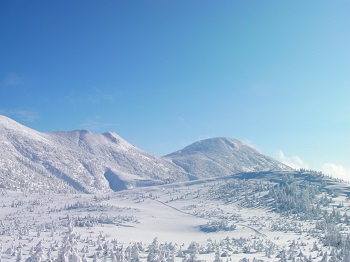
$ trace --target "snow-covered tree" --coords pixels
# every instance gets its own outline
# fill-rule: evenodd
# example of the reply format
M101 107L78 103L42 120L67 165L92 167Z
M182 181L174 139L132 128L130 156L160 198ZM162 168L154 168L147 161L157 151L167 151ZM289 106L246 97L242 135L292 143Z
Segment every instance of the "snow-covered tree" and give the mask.
M43 262L47 259L46 258L44 254L44 248L42 244L42 241L39 241L39 242L34 249L34 253L25 261L28 262Z
M187 251L187 252L189 256L188 261L194 262L192 261L194 261L198 258L199 252L199 248L197 247L199 247L198 243L194 242L191 242L191 243L188 248Z

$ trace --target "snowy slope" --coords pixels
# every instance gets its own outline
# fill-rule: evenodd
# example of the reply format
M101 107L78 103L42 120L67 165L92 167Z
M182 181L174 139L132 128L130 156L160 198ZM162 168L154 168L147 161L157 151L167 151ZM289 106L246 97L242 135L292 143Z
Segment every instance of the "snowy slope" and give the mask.
M26 127L4 116L0 116L0 179L2 187L11 188L28 188L32 191L46 191L60 192L75 191L88 192L116 190L120 190L135 186L139 186L158 183L187 180L187 174L179 167L170 162L144 152L130 144L114 133L96 134L82 130L66 132L41 133Z
M56 142L75 151L76 156L88 171L96 176L100 173L104 175L109 182L111 187L116 190L125 189L130 186L139 186L156 183L182 181L187 180L187 174L181 168L170 162L145 152L130 144L115 133L109 132L101 134L96 134L83 130L78 131L60 132L49 133L50 137ZM124 187L119 183L122 181L127 182ZM117 183L120 185L112 185Z
M56 160L59 161L57 152L61 151L46 135L26 127L6 117L0 115L0 187L15 189L22 189L26 188L42 192L66 192L75 191L73 187L50 171L48 164L53 164Z
M190 145L181 150L163 157L170 160L177 165L181 166L185 171L189 173L193 179L232 175L236 173L275 170L290 170L289 167L268 156L262 154L253 148L237 140L229 138L210 138L212 139L201 140Z

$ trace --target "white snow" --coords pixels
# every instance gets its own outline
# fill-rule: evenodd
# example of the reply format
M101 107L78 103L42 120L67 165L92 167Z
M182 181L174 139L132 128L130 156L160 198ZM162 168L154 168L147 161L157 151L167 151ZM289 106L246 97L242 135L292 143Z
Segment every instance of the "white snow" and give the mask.
M297 213L289 215L277 212L274 208L274 203L269 194L269 188L283 181L288 175L291 184L302 185L306 182L300 178L292 180L293 172L288 173L272 174L275 182L268 182L258 177L247 180L240 178L230 177L184 183L134 189L112 193L91 195L87 194L27 194L2 190L0 201L0 244L2 248L1 257L2 261L14 261L19 255L25 258L40 256L53 259L60 257L80 259L84 257L91 262L95 256L99 261L111 261L123 253L124 261L135 261L128 257L132 248L138 246L134 251L142 262L155 252L156 258L152 261L191 261L190 256L195 256L197 260L214 261L218 249L221 261L239 261L243 259L270 261L279 261L285 257L285 261L304 260L311 256L311 261L320 261L325 253L334 259L344 257L341 252L348 252L345 247L327 246L324 241L325 232L317 229L317 223L323 219L315 217L304 221ZM341 214L345 214L350 205L346 195L333 196L326 193L332 204L324 206L322 210L330 217L335 207ZM334 227L341 226L344 237L349 231L349 225L342 219L338 222L332 222ZM200 229L209 224L216 225L208 231ZM318 201L324 193L320 192L313 201ZM318 181L314 185L321 186Z

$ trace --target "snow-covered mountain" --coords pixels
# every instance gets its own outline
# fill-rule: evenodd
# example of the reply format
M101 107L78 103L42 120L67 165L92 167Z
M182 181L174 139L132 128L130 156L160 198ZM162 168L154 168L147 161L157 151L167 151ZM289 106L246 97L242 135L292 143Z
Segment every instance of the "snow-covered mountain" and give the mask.
M268 156L264 155L253 148L235 139L229 138L210 138L212 139L201 140L190 145L181 150L165 156L165 158L170 160L177 165L182 167L185 171L189 173L193 179L223 176L231 175L236 173L277 170L290 170L291 168Z
M8 188L26 188L36 191L66 192L71 191L92 192L99 191L120 190L135 186L187 180L188 176L182 169L171 162L147 153L130 144L115 133L94 134L88 131L82 130L63 132L41 133L26 127L4 116L0 116L0 186Z
M42 133L24 126L7 117L0 115L0 187L44 192L72 192L76 191L89 193L98 192L117 191L132 187L186 181L201 178L231 175L239 172L277 170L287 170L286 166L273 159L234 139L218 138L200 141L189 146L184 149L161 158L145 152L132 145L114 133L95 134L85 130L65 131Z

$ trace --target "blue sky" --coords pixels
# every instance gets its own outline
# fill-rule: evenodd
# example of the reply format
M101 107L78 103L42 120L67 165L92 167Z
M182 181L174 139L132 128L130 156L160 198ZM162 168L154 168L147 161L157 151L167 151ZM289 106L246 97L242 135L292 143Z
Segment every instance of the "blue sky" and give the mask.
M231 1L183 0L116 1L90 0L31 1L3 0L0 5L0 112L23 124L40 131L87 129L96 132L114 131L143 150L159 155L167 154L200 139L219 136L232 137L248 142L267 154L285 162L350 177L350 0L330 1L253 1L235 0Z

